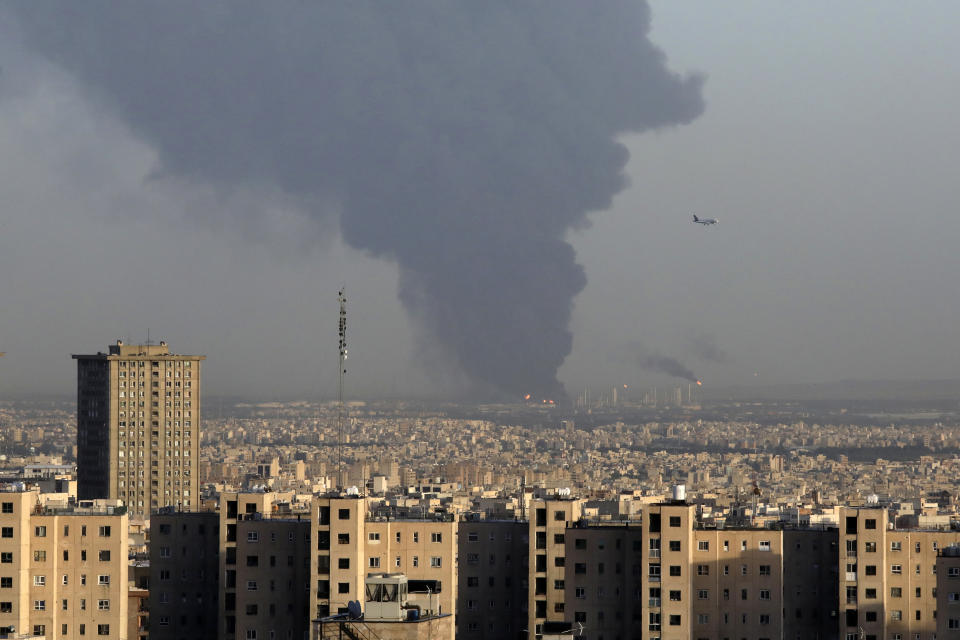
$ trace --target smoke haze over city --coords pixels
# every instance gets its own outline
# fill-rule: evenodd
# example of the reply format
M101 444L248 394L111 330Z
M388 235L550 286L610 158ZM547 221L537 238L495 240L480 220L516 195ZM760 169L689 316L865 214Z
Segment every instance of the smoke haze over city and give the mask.
M0 145L0 272L0 351L7 351L0 392L70 393L74 373L68 354L103 349L115 339L165 338L176 351L207 354L210 393L332 396L335 386L336 290L346 284L350 304L350 388L355 395L556 395L588 384L649 383L677 374L615 355L619 346L638 339L661 361L684 362L709 384L766 384L842 378L957 378L957 296L951 296L959 222L952 209L958 90L950 84L960 47L944 30L960 9L873 4L707 7L624 1L594 6L587 3L343 5L174 3L7 6L0 14ZM691 213L721 218L721 224L704 229L690 223Z

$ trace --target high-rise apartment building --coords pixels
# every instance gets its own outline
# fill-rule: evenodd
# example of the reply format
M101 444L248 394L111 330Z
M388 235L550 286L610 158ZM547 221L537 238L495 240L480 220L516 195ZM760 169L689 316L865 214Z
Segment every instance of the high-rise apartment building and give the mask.
M78 495L80 499L105 498L122 500L131 513L146 515L161 507L172 506L185 511L196 511L199 501L199 461L201 366L204 356L171 354L165 341L155 345L126 345L119 340L104 353L72 356L78 364L77 429Z
M0 491L0 637L63 639L90 636L100 638L126 638L128 622L128 569L127 538L128 518L122 511L102 504L54 508L44 507L40 492L15 489Z

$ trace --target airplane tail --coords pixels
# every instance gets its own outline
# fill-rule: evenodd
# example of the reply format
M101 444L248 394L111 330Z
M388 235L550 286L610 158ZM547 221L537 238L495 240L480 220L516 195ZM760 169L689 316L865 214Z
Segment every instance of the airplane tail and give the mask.
M698 222L699 220L698 216L695 213L693 216L693 220L694 222Z

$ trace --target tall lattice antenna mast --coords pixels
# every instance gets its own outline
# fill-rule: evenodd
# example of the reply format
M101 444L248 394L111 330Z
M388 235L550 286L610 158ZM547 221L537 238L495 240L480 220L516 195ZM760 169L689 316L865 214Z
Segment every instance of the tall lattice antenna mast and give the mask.
M345 286L338 291L339 309L339 375L338 398L338 445L337 488L342 489L343 470L342 465L343 425L344 410L343 391L344 387L345 363L347 359L346 326L346 307Z

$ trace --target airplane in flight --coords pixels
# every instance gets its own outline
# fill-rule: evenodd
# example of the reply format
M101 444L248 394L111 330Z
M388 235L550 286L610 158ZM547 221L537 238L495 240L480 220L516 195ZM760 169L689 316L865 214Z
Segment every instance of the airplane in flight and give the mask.
M693 222L699 224L707 226L717 224L719 221L715 218L703 218L705 219L698 218L698 216L694 214L693 217Z

